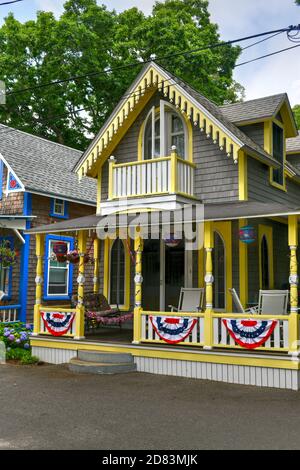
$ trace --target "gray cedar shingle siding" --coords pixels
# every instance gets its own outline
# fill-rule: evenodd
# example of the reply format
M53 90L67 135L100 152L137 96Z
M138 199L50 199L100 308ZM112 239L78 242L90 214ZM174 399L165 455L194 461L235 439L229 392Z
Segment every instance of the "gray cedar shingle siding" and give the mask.
M288 162L290 162L293 166L293 167L299 171L300 171L300 151L298 154L294 154L289 156L289 155L287 156ZM299 188L300 190L300 187Z
M265 165L252 158L248 158L248 196L250 201L253 200L263 202L270 201L292 207L300 204L300 186L291 181L288 177L286 180L287 186L287 192L283 191L272 186L269 182L269 168Z
M193 127L193 159L197 166L195 170L195 196L204 201L216 202L224 200L230 201L234 200L238 200L238 166L233 164L233 159L227 157L225 151L220 151L219 147L206 137L205 133L201 133L200 129ZM138 150L138 138L141 126L149 111L153 105L158 106L160 97L158 93L148 104L128 131L113 153L118 163L132 162L137 160ZM104 168L102 178L102 201L106 198L108 183L108 171Z
M199 130L194 128L193 133L193 160L197 166L195 169L195 196L204 201L214 202L231 201L238 200L238 166L234 164L232 158L228 158L225 152L220 150L218 146L211 141L211 139L207 139L206 135Z
M257 124L246 125L241 127L244 133L263 148L264 146L264 124L262 123L255 123Z

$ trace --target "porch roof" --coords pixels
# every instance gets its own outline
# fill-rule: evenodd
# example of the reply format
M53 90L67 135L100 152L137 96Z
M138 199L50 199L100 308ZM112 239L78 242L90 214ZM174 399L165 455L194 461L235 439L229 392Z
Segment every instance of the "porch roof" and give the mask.
M234 220L245 218L272 217L284 217L284 216L300 214L300 207L288 207L284 205L275 203L266 203L251 201L239 202L213 203L204 205L204 213L201 209L202 205L200 204L192 206L192 210L187 214L185 218L176 218L182 209L170 212L170 224L176 224L178 220L183 220L186 222L196 222ZM153 216L154 212L140 212L125 214L114 214L109 216L91 215L58 223L35 227L24 232L30 234L71 232L85 230L96 230L100 224L102 228L106 226L124 227L133 226L139 215L140 226L157 226L166 224L166 220L163 216L167 211L156 211L156 217Z

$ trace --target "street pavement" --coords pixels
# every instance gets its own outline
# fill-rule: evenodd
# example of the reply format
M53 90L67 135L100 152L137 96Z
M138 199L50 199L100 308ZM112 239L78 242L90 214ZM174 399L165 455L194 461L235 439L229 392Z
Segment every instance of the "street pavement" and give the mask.
M106 376L78 375L69 372L65 366L42 365L38 366L7 365L0 365L0 449L130 449L156 450L239 449L300 449L300 392L242 386L175 377L171 377L139 373Z

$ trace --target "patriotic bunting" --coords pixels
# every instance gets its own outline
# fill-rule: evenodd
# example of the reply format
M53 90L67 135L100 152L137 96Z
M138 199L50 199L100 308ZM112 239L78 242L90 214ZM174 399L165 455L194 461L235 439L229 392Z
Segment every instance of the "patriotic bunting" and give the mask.
M236 320L222 319L223 323L227 329L231 337L241 346L248 349L254 349L259 347L266 342L273 332L277 324L277 320L245 320L247 319Z
M51 312L45 312L41 311L41 316L43 320L46 330L54 336L61 336L67 333L70 329L74 319L75 313Z
M187 338L197 323L197 319L178 317L158 317L150 316L150 320L157 335L164 341L171 344L176 344L183 341L186 337Z

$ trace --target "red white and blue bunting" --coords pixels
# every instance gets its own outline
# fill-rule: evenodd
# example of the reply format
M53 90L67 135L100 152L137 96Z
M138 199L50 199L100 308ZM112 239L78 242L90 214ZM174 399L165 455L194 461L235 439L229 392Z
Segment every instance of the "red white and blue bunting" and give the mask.
M197 322L197 318L171 317L164 317L156 316L158 317L150 316L150 320L157 335L164 341L171 344L176 344L183 341L184 339L188 337L195 326Z
M223 323L227 329L231 337L241 346L248 349L254 349L259 347L266 342L273 332L277 324L277 320L260 320L244 319L236 320L222 319Z
M43 320L45 327L49 333L50 333L54 336L61 336L67 333L70 329L74 319L75 313L51 312L45 312L41 311L41 316Z

